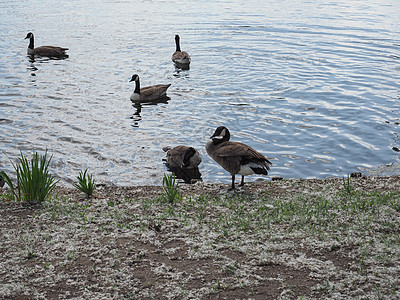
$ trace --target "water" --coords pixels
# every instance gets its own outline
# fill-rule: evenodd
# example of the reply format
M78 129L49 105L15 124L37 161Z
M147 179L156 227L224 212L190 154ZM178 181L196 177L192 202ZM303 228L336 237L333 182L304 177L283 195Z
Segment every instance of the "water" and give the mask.
M271 159L273 163L271 175L295 178L342 176L351 172L399 162L399 146L400 20L398 0L266 1L83 1L77 0L63 3L44 1L7 1L0 3L0 30L3 34L0 43L0 168L12 174L13 169L9 159L15 162L21 151L28 154L34 149L41 152L48 148L53 157L51 169L66 184L71 184L81 170L88 168L98 182L120 185L145 185L160 184L166 168L161 160L166 156L161 147L184 144L199 149L203 159L200 169L204 181L230 183L229 175L207 156L203 145L218 125L225 125L231 130L232 140L247 143ZM171 82L167 103L134 107L129 99L134 87L129 81L134 72L140 75L142 86ZM30 30L35 34L35 46L50 44L69 48L69 58L64 60L37 59L32 63L26 55L28 41L23 39ZM174 34L181 35L181 48L193 56L190 70L181 72L175 69L170 59L175 48Z

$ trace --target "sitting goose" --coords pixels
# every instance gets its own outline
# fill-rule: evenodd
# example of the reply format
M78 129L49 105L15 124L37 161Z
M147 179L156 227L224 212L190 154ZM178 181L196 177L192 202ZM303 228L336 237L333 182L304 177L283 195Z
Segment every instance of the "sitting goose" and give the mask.
M164 147L163 149L167 154L167 163L166 161L168 167L174 167L190 169L197 168L201 162L201 158L198 152L195 148L191 147L183 146L177 146L173 148L169 147Z
M179 35L175 35L176 50L173 54L172 57L172 61L177 64L186 65L190 64L191 60L190 56L187 52L181 51L180 46L180 39Z
M166 97L166 93L171 84L162 84L144 87L140 89L140 83L138 74L134 74L131 79L130 82L134 81L136 85L134 91L130 97L131 101L137 102L138 101L150 101L165 97Z
M184 182L189 184L198 182L202 180L200 171L198 166L201 162L201 158L197 150L192 147L182 146L177 146L173 148L169 147L164 147L163 150L167 153L166 166L170 172L174 173L177 178L184 180Z
M239 142L230 142L230 132L225 126L219 126L206 144L206 150L213 160L214 160L222 167L232 175L232 183L231 190L235 189L235 174L239 174L242 175L240 186L244 186L244 176L255 174L267 175L269 168L272 164L266 157L249 146Z
M58 47L52 46L42 46L35 48L34 47L34 36L32 32L29 32L25 38L26 39L30 38L30 42L29 45L27 49L27 54L33 56L42 56L49 57L62 58L66 58L69 56L64 52L69 49L67 48Z

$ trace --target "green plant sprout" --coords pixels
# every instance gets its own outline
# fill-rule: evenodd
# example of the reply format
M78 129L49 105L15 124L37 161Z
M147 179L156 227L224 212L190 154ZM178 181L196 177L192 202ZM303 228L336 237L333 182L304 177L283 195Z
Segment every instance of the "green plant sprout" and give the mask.
M182 196L178 188L178 183L176 182L176 178L174 173L172 173L168 175L164 173L163 182L163 187L164 191L163 196L162 194L163 199L172 204L176 202L177 200L181 200Z
M77 177L78 181L74 184L75 187L86 194L87 198L89 198L93 193L95 185L95 180L94 180L92 175L87 173L88 169L87 169L82 173L82 170Z
M20 164L16 165L11 162L17 174L17 183L15 187L9 176L4 171L0 172L0 176L10 188L13 196L17 201L28 202L26 203L35 204L40 203L46 200L51 194L59 180L56 180L49 172L49 166L52 156L48 157L47 150L44 155L40 155L35 151L30 162L25 155L21 152L21 157L19 158Z

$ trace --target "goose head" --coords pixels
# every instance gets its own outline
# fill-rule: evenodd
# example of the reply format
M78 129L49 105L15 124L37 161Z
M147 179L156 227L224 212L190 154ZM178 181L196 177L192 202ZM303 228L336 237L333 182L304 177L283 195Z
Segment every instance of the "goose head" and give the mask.
M25 38L25 39L29 39L28 38L30 39L33 38L33 33L31 32L29 32Z
M134 74L129 82L133 82L132 81L138 82L139 80L139 76L136 74Z
M197 152L193 147L189 147L185 152L183 157L182 164L181 168L188 168L190 165L191 163L191 159L195 154L196 156Z
M223 142L231 140L230 139L230 133L228 129L224 126L219 126L215 131L213 135L209 138L212 140L213 144L219 144Z

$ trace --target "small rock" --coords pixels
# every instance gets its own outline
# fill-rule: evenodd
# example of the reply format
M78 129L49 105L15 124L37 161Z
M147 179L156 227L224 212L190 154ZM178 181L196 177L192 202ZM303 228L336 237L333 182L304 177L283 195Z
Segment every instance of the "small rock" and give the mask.
M365 176L360 172L352 172L350 175L351 178L360 178Z
M275 175L271 177L272 182L273 181L276 181L283 180L283 177L278 175Z

